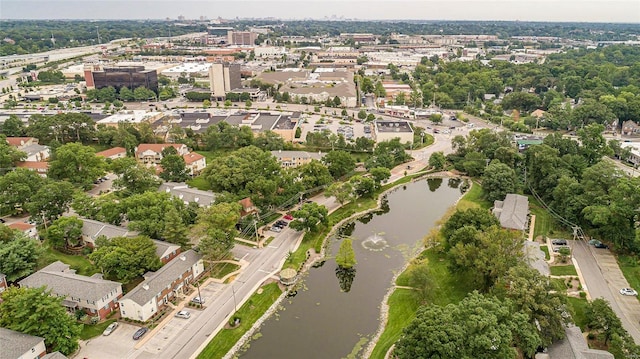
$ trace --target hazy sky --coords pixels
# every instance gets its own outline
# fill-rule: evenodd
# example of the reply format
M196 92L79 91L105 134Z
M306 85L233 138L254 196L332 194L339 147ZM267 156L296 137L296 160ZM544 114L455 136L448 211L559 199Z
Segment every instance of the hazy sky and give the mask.
M205 16L210 19L219 17L228 18L274 17L284 19L300 19L307 18L320 19L331 16L362 19L411 19L434 20L502 20L547 21L614 22L640 23L640 0L435 0L268 0L163 0L157 1L133 0L0 0L0 19L152 19L177 18L180 14L190 19Z

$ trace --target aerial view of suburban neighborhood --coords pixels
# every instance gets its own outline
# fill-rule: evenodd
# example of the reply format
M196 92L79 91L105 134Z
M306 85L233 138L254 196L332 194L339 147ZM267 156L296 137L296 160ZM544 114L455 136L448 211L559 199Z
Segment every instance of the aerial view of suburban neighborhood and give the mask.
M375 359L640 359L640 50L640 1L614 1L515 1L339 1L80 1L8 0L0 8L0 359L298 359L370 358ZM558 10L550 17L541 17L553 4Z

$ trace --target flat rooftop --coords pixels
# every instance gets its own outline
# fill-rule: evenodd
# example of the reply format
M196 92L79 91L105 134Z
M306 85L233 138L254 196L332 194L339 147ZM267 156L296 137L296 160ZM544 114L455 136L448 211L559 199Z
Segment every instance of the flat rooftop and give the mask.
M384 133L389 132L413 132L413 130L408 122L404 121L376 121L375 124L378 132Z

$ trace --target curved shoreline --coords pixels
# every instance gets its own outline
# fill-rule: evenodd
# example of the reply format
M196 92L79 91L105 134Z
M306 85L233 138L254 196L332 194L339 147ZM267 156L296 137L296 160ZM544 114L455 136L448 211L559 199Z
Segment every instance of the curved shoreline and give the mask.
M326 251L329 242L328 239L343 225L358 218L381 209L383 197L396 190L407 183L400 183L380 193L377 198L377 205L373 207L360 212L357 212L333 225L329 232L325 235L319 255L315 256L309 256L301 266L301 270L294 284L295 285L300 281L304 274L308 273L308 269L316 263L321 261L326 260ZM232 359L247 344L260 328L264 322L277 312L278 308L287 295L286 289L267 310L222 358L225 359ZM421 253L421 251L417 251L393 277L390 286L381 303L381 312L379 316L379 326L363 353L369 355L374 348L387 323L388 315L388 299L395 289L393 285L398 276L406 270L412 259ZM438 172L436 173L425 173L424 175L414 178L411 182L432 178L452 178L456 176L447 172ZM463 195L463 194L452 204L456 205Z

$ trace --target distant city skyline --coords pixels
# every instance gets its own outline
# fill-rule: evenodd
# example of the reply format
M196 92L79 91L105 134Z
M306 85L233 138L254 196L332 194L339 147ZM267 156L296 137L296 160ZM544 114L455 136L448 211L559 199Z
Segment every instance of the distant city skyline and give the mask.
M203 16L209 19L223 18L227 19L244 18L310 19L341 18L364 20L444 20L515 21L640 23L640 0L585 0L395 0L299 0L189 0L185 1L171 0L150 1L146 0L88 0L0 0L0 19L93 19L97 20L114 19L176 19L181 15L188 19L197 19Z

